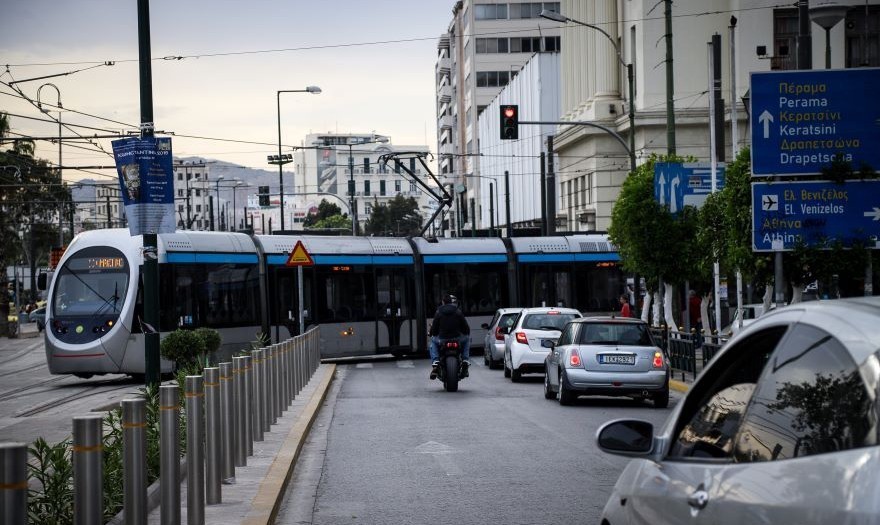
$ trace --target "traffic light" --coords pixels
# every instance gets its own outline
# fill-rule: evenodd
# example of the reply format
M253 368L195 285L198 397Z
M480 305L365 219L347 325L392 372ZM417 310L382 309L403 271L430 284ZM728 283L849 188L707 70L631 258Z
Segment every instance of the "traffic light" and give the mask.
M262 207L269 207L269 186L260 186L258 191L259 201L259 205Z
M501 129L500 138L503 140L513 140L518 139L518 105L500 105L500 123Z

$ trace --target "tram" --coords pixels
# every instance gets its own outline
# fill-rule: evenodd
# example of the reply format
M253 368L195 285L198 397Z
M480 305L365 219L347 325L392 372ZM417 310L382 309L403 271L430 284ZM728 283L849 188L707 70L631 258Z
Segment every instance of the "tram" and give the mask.
M142 237L132 237L126 228L88 231L77 236L64 254L50 284L46 317L45 345L50 373L84 376L109 373L144 374L144 329L158 329L162 335L179 328L211 327L219 330L223 343L218 357L223 359L248 345L261 331L277 342L299 332L298 317L302 309L305 327L319 326L323 358L391 354L425 353L428 327L443 294L456 294L477 344L483 340L482 324L489 321L497 308L508 306L570 306L592 315L617 311L617 298L626 285L615 249L603 233L552 237L431 239L289 235L248 235L243 233L183 231L159 235L160 310L158 328L143 325ZM297 242L301 240L315 264L303 270L303 304L298 303L297 271L284 265ZM162 360L162 372L171 372L174 363Z

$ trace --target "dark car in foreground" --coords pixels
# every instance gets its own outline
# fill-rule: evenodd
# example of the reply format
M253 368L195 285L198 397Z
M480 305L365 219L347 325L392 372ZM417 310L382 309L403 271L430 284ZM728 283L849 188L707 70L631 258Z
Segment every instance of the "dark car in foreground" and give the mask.
M604 509L603 525L695 523L730 524L880 524L880 404L880 296L795 304L764 314L732 339L704 370L662 427L656 430L648 421L618 420L605 424L596 435L599 447L606 452L635 458L625 467Z

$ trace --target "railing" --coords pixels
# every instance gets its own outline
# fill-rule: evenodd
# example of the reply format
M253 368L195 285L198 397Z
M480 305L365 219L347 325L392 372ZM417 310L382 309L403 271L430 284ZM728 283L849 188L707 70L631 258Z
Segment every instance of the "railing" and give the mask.
M668 355L673 372L673 377L680 373L681 380L686 380L686 375L690 373L692 380L696 378L726 343L727 339L719 335L706 335L693 330L689 333L682 330L672 330L665 326L652 326L650 329L655 342Z
M306 333L283 342L248 352L216 367L205 368L202 375L186 376L185 390L187 494L186 503L189 523L204 523L204 504L220 504L222 499L222 484L234 481L236 467L244 467L253 452L253 441L260 441L309 381L320 365L319 333L316 327ZM73 523L103 523L103 415L73 417ZM146 399L138 397L121 400L124 449L123 470L124 488L123 513L126 523L147 524L147 497L146 454L147 448ZM160 386L159 395L161 524L179 524L181 518L179 431L180 419L179 388L177 384ZM27 445L20 443L0 443L0 485L3 489L0 524L22 525L27 522L28 508Z

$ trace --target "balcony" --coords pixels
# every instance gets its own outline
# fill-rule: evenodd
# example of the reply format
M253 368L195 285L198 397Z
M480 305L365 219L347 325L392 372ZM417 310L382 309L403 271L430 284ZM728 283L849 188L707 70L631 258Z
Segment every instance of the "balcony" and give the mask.
M449 144L441 144L439 147L439 153L441 156L444 155L450 155L455 153L454 145L451 143L447 143Z
M439 118L439 126L441 130L446 129L452 129L454 122L454 118L450 115L444 115Z
M447 102L445 103L451 102L452 98L452 87L447 84L441 86L438 91L438 95L440 103Z
M438 73L443 74L449 74L451 69L451 59L448 57L444 57L439 59L438 58L437 67Z

